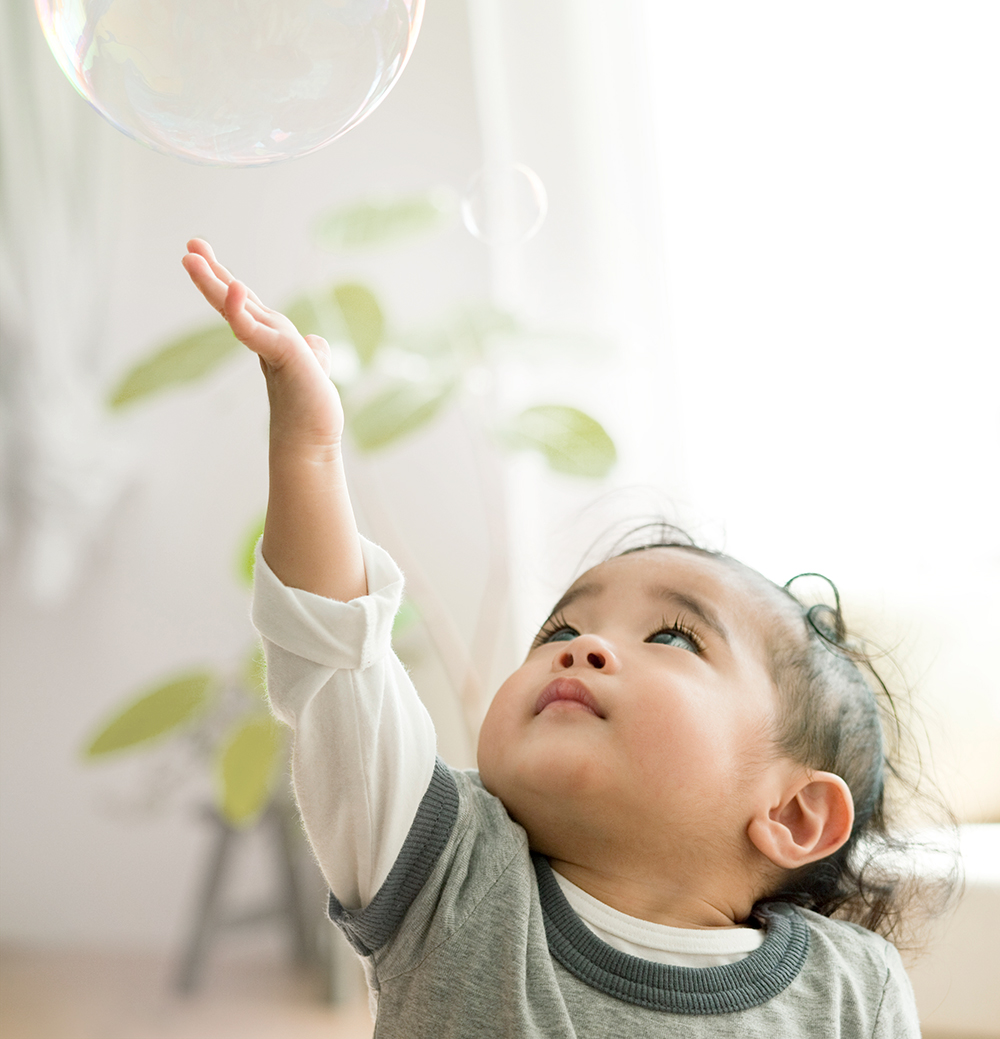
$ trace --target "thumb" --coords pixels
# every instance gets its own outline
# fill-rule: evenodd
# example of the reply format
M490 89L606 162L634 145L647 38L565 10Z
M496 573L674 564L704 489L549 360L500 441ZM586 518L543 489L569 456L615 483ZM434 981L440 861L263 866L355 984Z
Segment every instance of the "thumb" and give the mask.
M313 334L309 334L304 337L306 342L311 349L325 375L330 376L332 357L329 345L323 337Z

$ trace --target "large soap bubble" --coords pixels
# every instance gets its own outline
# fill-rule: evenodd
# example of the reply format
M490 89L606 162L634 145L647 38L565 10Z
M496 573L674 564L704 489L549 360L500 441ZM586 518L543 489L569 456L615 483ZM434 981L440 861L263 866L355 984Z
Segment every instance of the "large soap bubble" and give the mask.
M159 151L202 164L228 166L263 165L313 152L350 130L379 104L399 77L415 44L425 0L34 0L49 45L64 72L82 96L121 131Z

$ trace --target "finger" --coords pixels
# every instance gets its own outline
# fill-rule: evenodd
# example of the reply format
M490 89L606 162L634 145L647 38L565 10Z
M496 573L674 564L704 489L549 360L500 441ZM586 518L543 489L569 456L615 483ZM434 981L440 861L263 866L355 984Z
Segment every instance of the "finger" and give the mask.
M332 354L328 343L323 337L313 334L309 334L304 337L306 342L311 349L325 375L329 376L331 370L332 358Z
M222 282L214 273L202 255L194 253L188 253L182 260L182 264L196 286L215 309L223 314L227 290L227 284Z
M235 280L232 274L216 260L210 246L202 240L196 239L188 243L190 251L184 258L182 262L189 274L212 305L222 313L228 286ZM267 310L256 295L247 288L247 297L258 309L254 316L260 319Z
M268 358L270 364L272 350L280 338L277 332L267 324L256 319L248 308L248 296L246 286L235 279L229 286L223 312L223 316L238 339L262 358Z
M199 255L205 259L210 265L218 263L214 251L209 243L202 239L195 238L188 241L187 246L188 252Z
M255 296L244 283L239 282L246 294L244 304L248 312L258 321L265 324L272 324L268 319L274 312L260 303Z
M259 309L249 298L249 291L243 283L234 279L228 287L222 313L237 338L256 352L269 349L280 337L280 333L266 320L260 320Z
M227 286L233 281L234 277L229 270L219 263L211 246L207 241L198 238L190 240L187 244L189 251L201 256L207 261L215 275ZM257 296L247 288L248 298L259 306L264 306Z
M232 274L218 262L213 250L209 243L201 239L192 239L187 243L189 252L202 256L206 260L214 274L225 284L229 285L234 279Z
M186 243L187 251L199 253L209 260L214 258L214 251L211 246L206 240L198 238L193 238Z
M233 331L240 340L246 342L258 326L258 321L246 310L247 294L246 286L234 279L229 285L224 302L223 314Z

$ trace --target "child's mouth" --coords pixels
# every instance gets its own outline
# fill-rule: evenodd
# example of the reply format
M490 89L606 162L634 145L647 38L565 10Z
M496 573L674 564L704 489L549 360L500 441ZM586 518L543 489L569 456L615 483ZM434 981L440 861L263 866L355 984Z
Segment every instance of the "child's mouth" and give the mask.
M535 715L539 714L551 705L573 709L584 709L600 718L606 717L597 702L583 683L576 679L568 678L556 678L544 688L535 705Z

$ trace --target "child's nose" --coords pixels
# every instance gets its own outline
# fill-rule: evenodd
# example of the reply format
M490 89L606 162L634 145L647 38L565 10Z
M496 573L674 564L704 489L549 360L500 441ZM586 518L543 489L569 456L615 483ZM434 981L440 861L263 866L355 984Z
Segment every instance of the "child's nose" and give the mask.
M598 636L585 634L574 638L556 658L556 669L568 669L574 667L589 667L607 672L614 672L618 670L619 662L610 645Z

